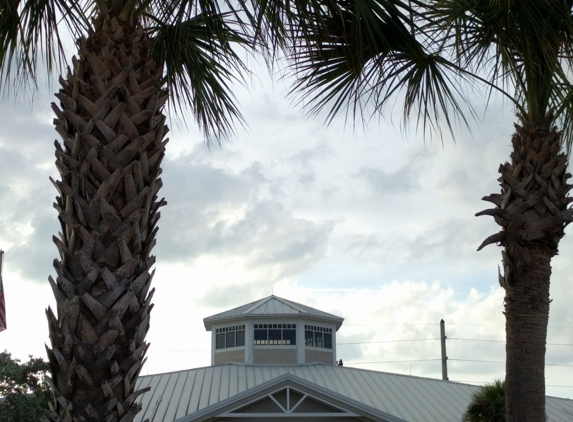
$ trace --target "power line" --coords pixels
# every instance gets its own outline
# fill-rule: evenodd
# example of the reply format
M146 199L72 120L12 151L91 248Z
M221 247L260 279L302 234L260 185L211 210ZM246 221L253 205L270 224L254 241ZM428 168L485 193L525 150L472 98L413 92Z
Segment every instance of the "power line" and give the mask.
M398 343L405 342L411 342L434 341L440 340L440 338L427 338L423 339L410 339L388 340L377 341L355 342L337 342L337 346L369 344ZM147 353L178 353L201 352L208 352L210 349L190 349L188 350L151 350ZM506 342L503 340L479 339L472 339L448 337L447 340L481 342L502 343ZM573 347L573 344L555 343L545 343L549 346L566 346ZM454 360L453 358L448 360Z
M492 381L466 380L454 379L450 379L450 381L468 383L474 383L479 384L488 383ZM565 388L573 388L573 385L558 385L546 384L546 387Z
M345 323L344 326L435 326L437 323L369 323L359 324ZM448 326L464 326L487 327L505 327L505 324L481 324L459 323L447 323ZM573 328L573 325L548 325L548 328Z
M426 359L406 360L384 361L357 362L345 362L345 364L350 365L378 364L393 363L400 363L421 362L440 361L441 359L438 358L434 359ZM477 363L486 363L505 364L505 361L492 361L482 360L460 359L452 359L448 358L448 361L472 362ZM548 366L569 367L573 367L573 364L551 364L547 363L544 365Z
M378 341L362 342L338 342L336 346L347 345L372 344L384 343L407 342L432 341L440 340L440 338L429 338L425 339L411 339L389 340ZM447 340L463 341L482 342L505 343L505 340L479 339L471 339L461 338L447 337ZM573 347L573 344L557 343L546 343L546 345L551 346L568 346Z
M447 340L469 341L480 342L488 342L505 343L505 340L501 340L483 339L473 339L459 338L447 337ZM546 345L557 346L573 346L573 344L555 343L546 343Z
M447 337L447 340L452 340L467 341L484 342L488 342L505 343L505 341L503 340L499 340L481 339L471 339L457 338Z
M433 361L438 361L442 359L419 359L417 360L409 360L389 361L383 361L363 362L345 362L345 365L351 365L349 364L356 365L368 364L399 363L422 362Z
M437 325L435 323L431 324L423 323L402 323L398 324L394 323L378 323L374 324L370 323L366 324L353 324L345 323L344 326L433 326Z
M386 343L405 342L409 342L428 341L432 341L439 340L439 338L429 338L427 339L415 339L407 340L409 339L403 340L388 340L382 341L360 342L355 342L337 343L337 346L343 345L347 345L368 344Z
M463 359L459 359L451 358L453 359L448 358L448 361L457 361L468 362L485 363L489 363L504 364L507 362L503 361L495 361L479 360ZM573 364L557 364L545 363L545 366L550 366L569 367L573 367Z

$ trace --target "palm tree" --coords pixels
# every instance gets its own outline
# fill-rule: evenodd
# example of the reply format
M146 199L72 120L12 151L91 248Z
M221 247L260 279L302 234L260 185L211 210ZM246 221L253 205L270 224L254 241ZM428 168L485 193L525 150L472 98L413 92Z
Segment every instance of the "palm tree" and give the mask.
M476 215L492 215L502 231L487 238L478 250L494 242L502 246L503 272L498 278L505 291L506 340L506 420L511 421L545 421L545 351L550 298L551 258L558 253L558 245L567 224L573 220L568 193L572 187L567 181L571 176L567 173L568 157L572 139L573 88L567 76L572 67L573 25L571 1L495 2L438 0L436 21L457 50L459 59L479 72L478 63L488 63L487 76L491 83L507 87L517 109L518 122L512 140L511 161L499 166L501 193L482 198L494 204L496 208L483 211ZM563 131L557 131L556 124L560 120Z
M314 19L315 38L300 37L299 44L307 47L294 52L298 88L314 113L329 107L329 119L348 105L350 114L368 112L362 106L370 104L374 114L401 90L404 95L404 116L409 116L414 110L417 121L439 130L440 113L451 130L450 116L460 116L458 84L451 72L485 83L493 91L502 92L516 108L518 120L512 142L511 161L500 166L501 193L482 198L496 206L477 215L492 215L502 230L485 240L478 250L494 242L502 247L503 271L498 280L506 292L505 306L507 342L506 351L506 417L508 421L545 421L545 393L544 364L549 305L550 261L556 254L566 225L572 221L573 211L569 208L568 157L573 137L573 87L569 80L573 63L573 34L572 1L539 0L535 1L435 0L429 2L390 0L342 0L326 2L325 14ZM563 126L561 132L555 127L559 123Z
M486 384L474 393L462 420L464 422L505 422L505 383L500 380L496 380L491 384Z
M53 262L58 277L49 279L57 302L57 314L47 308L51 347L47 347L55 401L48 417L54 421L131 421L140 408L135 399L146 390L134 390L148 347L144 339L149 327L154 259L152 254L161 207L167 202L158 196L162 183L160 176L168 129L163 112L170 93L175 100L173 107L177 112L189 107L205 134L220 139L232 132L234 122L241 119L231 91L230 82L247 69L231 45L252 46L253 39L246 31L249 18L268 28L263 19L259 21L255 6L234 11L232 2L181 0L86 0L80 3L64 0L14 0L3 3L0 18L0 82L6 91L38 76L42 53L48 72L64 59L57 22L62 17L77 38L78 52L64 76L59 79L58 104L52 103L55 127L62 141L56 141L56 163L61 180L51 180L59 193L55 205L62 232L53 239L61 257ZM257 35L260 39L269 32L260 25Z
M57 95L59 105L51 104L56 116L54 123L63 143L56 142L56 164L62 180L52 181L59 193L55 206L63 230L54 240L61 258L54 263L58 279L49 278L57 303L57 315L47 309L51 344L48 352L56 401L49 418L55 421L131 421L140 408L135 399L146 390L135 391L135 383L142 366L148 345L145 340L150 318L154 258L152 254L161 207L166 203L158 194L162 184L160 177L168 130L163 112L170 89L178 105L189 105L207 135L223 136L231 130L233 118L240 117L227 84L235 70L244 70L243 64L230 46L231 42L248 43L233 15L220 10L216 2L103 0L94 2L93 18L86 35L78 40L78 51Z
M51 344L48 352L56 401L49 417L55 421L131 421L138 410L135 400L145 390L133 391L144 360L151 305L152 254L160 208L166 202L159 198L161 166L168 131L163 110L171 92L177 111L189 105L205 134L223 137L231 131L234 120L241 119L227 83L245 68L230 44L271 44L272 52L288 45L291 33L307 43L294 43L295 51L313 51L312 41L321 29L322 12L336 6L335 1L222 1L227 11L221 11L218 0L84 0L80 2L65 0L8 0L0 9L0 82L4 94L20 87L29 77L34 82L42 63L50 73L64 61L57 19L67 23L80 49L60 83L57 104L51 104L57 118L53 121L63 142L56 142L56 164L62 180L52 181L59 193L55 205L62 230L54 240L61 258L54 261L57 279L49 278L57 303L57 317L51 309L47 310ZM427 63L427 69L418 74L439 72L440 57L428 55L397 17L405 18L395 6L387 17L388 29L398 31L384 50L392 53L397 45L414 53L405 59ZM427 92L411 92L412 97L423 98L429 93L453 99L444 80ZM374 45L385 38L376 34L370 37ZM424 98L427 105L436 106L440 101ZM253 30L251 38L246 35L246 23Z

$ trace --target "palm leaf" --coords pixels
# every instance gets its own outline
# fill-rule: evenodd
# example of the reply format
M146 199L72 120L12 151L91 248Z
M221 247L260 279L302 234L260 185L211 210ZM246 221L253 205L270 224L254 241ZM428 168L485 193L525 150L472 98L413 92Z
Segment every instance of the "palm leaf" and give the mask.
M300 100L307 104L307 109L312 115L328 108L327 123L345 107L356 118L366 110L366 104L374 104L372 114L379 114L390 99L400 92L404 93L403 116L405 123L416 109L415 118L424 127L440 132L439 120L443 117L451 132L453 118L460 118L465 122L464 112L461 101L463 94L459 88L459 78L465 74L462 68L427 50L423 30L417 22L423 22L423 16L419 14L419 5L416 1L413 8L402 2L389 0L383 1L345 0L340 2L330 3L326 14L314 20L314 27L310 34L299 34L292 56L297 79L293 92L300 93Z
M494 383L486 384L474 393L466 411L463 416L463 422L501 422L505 421L505 382L500 380L495 380Z
M573 117L572 112L569 77L573 68L573 18L571 12L572 6L566 2L539 1L535 2L486 2L478 0L436 0L429 12L429 21L433 23L434 38L443 40L443 47L456 57L460 65L485 78L490 86L503 92L514 101L520 119L540 122L551 110L564 126L564 142L569 148L573 139L570 122Z
M6 96L31 84L35 85L39 63L43 64L49 75L55 70L60 70L65 62L64 50L58 24L61 19L65 23L72 34L76 37L86 26L86 19L81 6L77 3L64 0L11 0L4 3L0 15L0 85L2 89L2 95Z
M235 14L231 12L221 12L214 10L204 11L190 18L185 8L181 9L168 20L162 21L158 19L151 31L154 38L153 43L152 54L158 63L164 64L168 87L175 101L175 112L182 112L186 106L190 107L195 119L206 135L213 135L218 138L227 136L232 131L234 121L243 119L235 103L235 98L232 92L231 83L241 81L241 75L247 70L244 62L232 48L232 44L250 46L252 41L240 29L240 25L233 26Z

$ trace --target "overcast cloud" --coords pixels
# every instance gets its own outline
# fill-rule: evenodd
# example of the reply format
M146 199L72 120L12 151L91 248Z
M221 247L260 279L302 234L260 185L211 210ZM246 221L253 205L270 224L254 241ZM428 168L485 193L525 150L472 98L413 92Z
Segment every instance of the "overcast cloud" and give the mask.
M320 117L310 120L283 98L284 85L271 85L262 75L263 83L237 91L249 128L237 128L237 137L209 148L192 124L184 131L174 124L163 173L164 189L159 193L167 199L159 225L152 325L148 338L152 344L143 374L210 365L210 338L201 321L205 317L274 294L344 317L345 321L338 334L338 355L347 365L440 378L439 320L446 320L450 379L482 383L503 375L504 342L503 293L496 282L500 250L493 245L478 253L476 249L483 239L498 230L492 219L473 215L489 206L480 198L498 190L496 182L498 165L507 159L514 116L494 101L481 126L474 126L473 136L460 129L455 145L449 137L424 141L416 134L406 138L385 121L354 131L340 117L326 129ZM52 206L56 193L47 176L55 176L53 142L56 136L51 124L50 95L45 93L33 110L22 102L0 104L3 119L0 144L0 247L6 251L4 276L9 328L0 334L0 345L23 359L30 353L43 356L48 333L43 309L53 301L47 281L57 251L50 238L60 230ZM573 397L572 316L573 291L569 287L573 267L570 261L573 244L566 236L554 265L547 363L569 366L547 366L548 392L553 395Z

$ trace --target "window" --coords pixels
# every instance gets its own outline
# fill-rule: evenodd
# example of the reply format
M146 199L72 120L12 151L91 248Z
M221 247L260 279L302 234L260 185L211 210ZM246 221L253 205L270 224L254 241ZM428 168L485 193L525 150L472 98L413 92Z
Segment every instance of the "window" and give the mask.
M245 325L238 325L240 326L235 326L220 328L216 328L216 349L221 349L235 347L240 347L245 345Z
M305 345L315 347L332 349L332 329L318 326L305 325Z
M254 324L254 345L296 345L296 324Z

